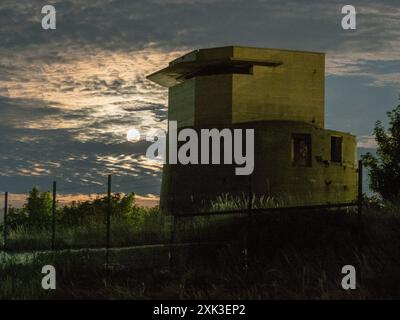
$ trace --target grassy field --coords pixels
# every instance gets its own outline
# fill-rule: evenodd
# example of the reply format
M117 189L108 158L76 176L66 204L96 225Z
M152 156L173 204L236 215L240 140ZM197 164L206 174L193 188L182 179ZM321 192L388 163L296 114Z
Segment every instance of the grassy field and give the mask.
M163 227L163 220L158 216L149 223L144 222L139 224L137 222L127 219L112 218L110 231L111 235L111 245L114 247L119 247L148 244L165 242L167 235ZM103 219L95 217L87 221L81 225L65 226L56 225L55 240L55 248L60 249L99 248L106 247L106 225ZM51 248L51 227L41 228L26 226L21 226L8 231L6 246L8 252L16 252L38 250L46 250Z
M72 250L20 255L1 255L0 266L0 298L5 299L220 299L363 299L400 298L400 215L397 207L391 206L383 208L374 205L365 209L362 229L354 212L328 210L315 212L301 210L290 213L278 213L254 216L249 223L244 216L228 216L212 218L180 219L176 225L175 242L204 242L194 246L178 246L173 248L171 266L168 259L169 246L161 246L115 250L110 253L110 265L105 268L105 250ZM55 265L57 272L57 290L46 291L41 288L41 267L46 264ZM357 289L345 291L341 288L342 267L349 264L355 266L357 271ZM247 243L248 251L247 260L243 253Z
M139 245L165 242L167 235L164 228L164 217L160 214L158 207L146 208L136 204L134 194L113 194L111 200L109 209L107 198L99 196L92 200L74 203L68 206L56 207L54 220L55 236L55 249L101 248L107 245L107 234L106 223L108 211L110 215L110 246L117 247ZM6 224L7 238L1 245L6 247L7 252L18 252L50 249L52 245L52 234L53 222L51 198L48 192L41 192L34 187L23 208L10 208L7 218ZM4 231L4 222L1 226L2 235Z

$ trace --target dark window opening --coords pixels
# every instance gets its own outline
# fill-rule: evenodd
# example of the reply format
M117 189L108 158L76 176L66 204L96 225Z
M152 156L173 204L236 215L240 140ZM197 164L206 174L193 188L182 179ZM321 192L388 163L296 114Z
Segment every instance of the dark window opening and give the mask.
M338 137L332 136L331 139L331 161L341 163L342 161L342 137Z
M292 152L292 160L294 165L301 166L311 166L311 154L312 156L311 147L311 135L309 134L293 134L292 138L293 144L292 142L293 147Z
M252 69L253 65L249 63L245 64L221 63L223 64L210 65L194 71L184 76L185 79L188 79L201 76L215 75L224 74L252 74Z

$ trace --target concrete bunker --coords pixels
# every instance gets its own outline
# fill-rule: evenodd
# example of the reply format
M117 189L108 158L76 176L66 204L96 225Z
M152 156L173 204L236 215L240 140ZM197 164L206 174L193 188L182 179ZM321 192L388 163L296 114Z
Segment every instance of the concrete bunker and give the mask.
M253 128L255 133L255 150L254 171L251 176L235 176L233 165L192 165L168 164L164 166L161 196L162 211L170 213L195 212L197 208L206 206L218 196L224 194L239 196L251 189L256 196L266 195L279 198L288 206L297 205L343 203L354 201L357 195L356 137L348 133L324 129L324 105L325 57L323 53L232 46L193 51L171 62L168 67L148 76L150 80L169 88L168 119L177 121L179 129L189 127L198 130L205 128Z

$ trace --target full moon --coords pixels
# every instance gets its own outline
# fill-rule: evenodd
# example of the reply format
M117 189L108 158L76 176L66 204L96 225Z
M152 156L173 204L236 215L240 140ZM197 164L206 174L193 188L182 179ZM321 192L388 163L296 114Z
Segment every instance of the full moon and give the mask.
M136 142L140 140L140 134L138 130L133 128L132 128L128 130L127 135L127 137L126 135L128 141L132 142Z

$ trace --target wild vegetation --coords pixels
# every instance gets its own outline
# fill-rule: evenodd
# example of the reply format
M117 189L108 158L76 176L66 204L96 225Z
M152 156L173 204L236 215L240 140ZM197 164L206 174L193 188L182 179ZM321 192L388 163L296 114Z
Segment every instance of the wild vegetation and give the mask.
M105 247L106 241L106 231L107 197L99 196L95 199L81 202L74 202L70 205L56 207L55 230L55 247L61 249L74 248L90 248ZM49 249L51 245L52 219L52 201L49 192L40 192L37 188L33 188L30 193L25 204L22 208L10 208L7 218L7 238L6 247L8 251L18 251L41 250ZM140 207L136 204L134 194L121 194L117 193L112 195L111 202L111 225L110 229L112 246L125 246L152 243L159 243L163 241L165 236L160 215L157 207L153 208Z
M389 129L386 131L381 121L377 121L374 130L374 134L378 145L376 157L369 153L363 156L363 161L370 171L370 186L373 191L379 194L382 198L392 202L400 202L400 120L400 104L395 109L387 113L389 120Z
M178 219L175 231L175 243L184 243L189 240L199 244L189 246L181 245L173 247L163 246L111 250L109 265L105 267L105 250L73 250L24 254L2 254L0 260L0 297L10 299L52 298L61 299L153 299L157 298L202 299L214 298L219 299L333 299L400 298L400 250L400 218L398 206L368 198L361 226L354 211L320 210L316 212L301 210L289 214L284 212L254 215L249 222L246 215L187 219ZM41 268L46 264L55 265L57 272L57 289L48 291L41 289ZM355 266L357 271L357 290L346 290L341 288L342 267L349 264ZM243 253L247 247L247 258Z

